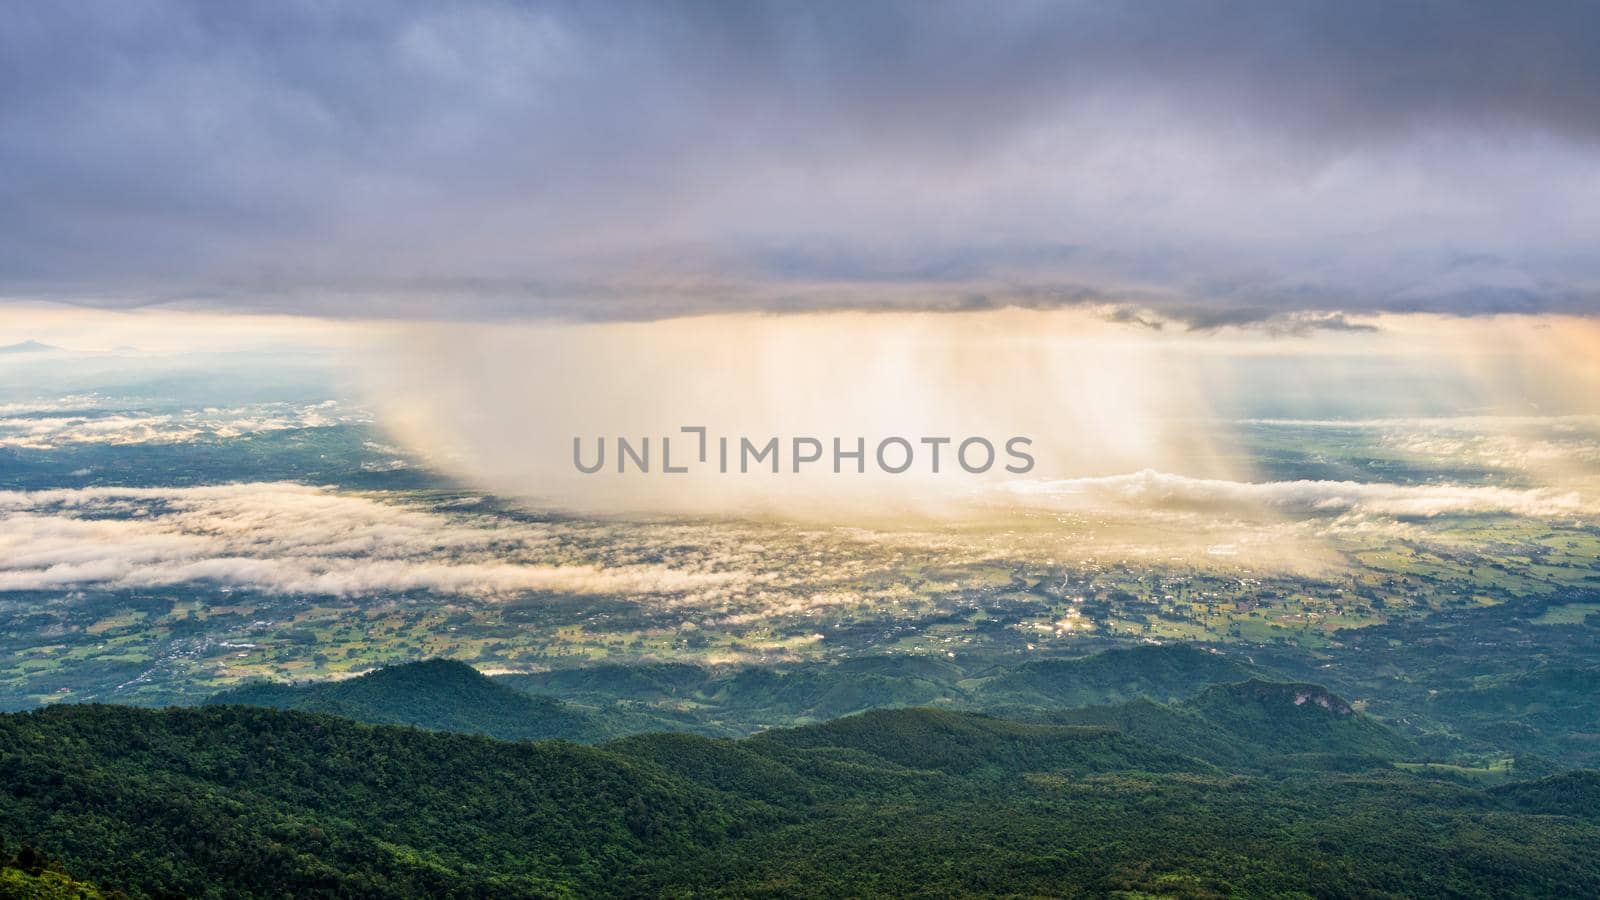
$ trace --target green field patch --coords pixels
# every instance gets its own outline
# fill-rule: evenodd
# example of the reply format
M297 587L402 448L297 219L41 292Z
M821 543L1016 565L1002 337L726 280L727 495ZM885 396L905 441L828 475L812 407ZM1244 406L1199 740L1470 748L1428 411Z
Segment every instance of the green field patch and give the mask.
M1577 625L1582 624L1588 616L1600 613L1600 603L1574 603L1550 607L1539 616L1531 620L1532 624L1539 625Z

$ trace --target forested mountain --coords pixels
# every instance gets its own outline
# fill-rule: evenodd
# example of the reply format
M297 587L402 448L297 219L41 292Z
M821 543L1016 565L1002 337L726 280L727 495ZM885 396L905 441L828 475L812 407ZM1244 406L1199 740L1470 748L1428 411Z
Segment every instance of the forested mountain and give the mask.
M827 720L871 709L916 706L931 706L1022 715L1065 707L1115 703L1140 697L1169 701L1186 699L1211 684L1242 681L1265 671L1237 658L1183 644L1115 649L1083 657L1023 662L974 660L962 664L926 656L888 655L784 666L749 666L720 669L682 664L604 665L496 677L496 681L536 695L553 697L589 708L624 710L634 717L647 709L660 716L653 726L737 737L764 728Z
M782 667L747 666L722 669L683 664L605 665L497 677L497 681L535 694L552 696L575 703L601 707L621 703L635 711L642 707L686 713L696 731L740 736L761 728L828 719L869 709L900 706L953 705L968 703L968 671L958 666L928 659L902 656L873 656L820 664L805 664Z
M734 821L765 812L616 754L566 742L500 742L481 737L355 723L326 715L235 706L159 710L85 705L8 716L0 724L0 775L8 789L0 795L0 831L40 846L94 880L136 892L222 896L241 892L300 896L331 892L362 896L473 895L534 896L639 878L660 858L689 854L720 841Z
M1240 744L1262 754L1317 753L1372 756L1383 758L1404 758L1417 752L1415 745L1369 717L1357 712L1349 703L1318 685L1272 682L1256 679L1236 684L1212 685L1184 705L1225 730Z
M980 754L979 746L1003 735L1014 753L1028 743L1039 753L1088 748L1094 738L1114 742L1136 737L1143 745L1230 768L1258 768L1300 753L1392 759L1416 756L1418 747L1317 685L1252 681L1207 685L1190 699L1167 705L1144 697L1115 705L1062 708L1044 701L1022 704L1008 688L996 693L1012 699L1001 706L1035 725L952 711L919 710L911 717L901 706L886 706L811 728L768 731L762 741L828 740L838 747L881 746L884 752L934 759L926 764L894 758L897 763L920 768L948 768L951 759L939 753ZM583 695L598 705L586 706L517 691L460 663L436 660L386 668L346 681L302 685L254 684L218 694L210 704L239 704L328 713L375 724L400 724L519 740L558 737L590 744L626 734L660 730L663 722L714 735L716 722L683 715L673 721L647 712L635 701L607 704L599 688L648 694L654 672L677 674L681 685L693 685L684 667L607 671L569 670L564 676L587 687ZM1204 653L1178 654L1163 648L1139 648L1045 666L1030 664L994 680L1015 683L1077 684L1084 696L1120 696L1148 686L1167 696L1186 693L1177 687L1187 665L1195 681L1253 670ZM807 671L795 683L848 682L860 665ZM717 685L748 684L757 677L743 669ZM764 677L788 690L788 677L768 672ZM902 733L908 722L925 728L914 734ZM1156 660L1154 674L1140 668Z
M152 710L105 706L62 706L0 717L0 834L57 858L71 878L140 896L544 896L568 894L845 895L875 893L1072 895L1128 891L1177 896L1308 893L1320 896L1574 894L1600 892L1600 823L1593 814L1594 773L1572 773L1486 790L1398 768L1408 744L1320 687L1255 681L1209 690L1177 706L1143 701L1081 713L1084 724L1029 723L952 710L888 709L737 740L682 734L644 734L592 747L560 741L529 742L362 723L325 714L230 705ZM458 688L472 681L436 664L368 682L357 693L431 676ZM494 697L492 709L513 714L502 698L474 687L454 698ZM1254 746L1276 730L1271 760ZM471 704L461 703L455 721L475 721ZM418 692L437 699L445 687L422 684Z
M765 728L828 720L867 710L921 706L1000 712L1017 718L1085 703L1110 703L1136 697L1182 700L1212 684L1245 679L1263 671L1228 657L1181 645L1114 650L1082 658L1031 662L1016 667L988 665L970 669L940 660L900 656L869 657L789 667L739 667L723 670L680 664L625 666L608 665L488 678L464 664L440 659L392 666L349 679L298 684L254 682L214 695L206 701L328 713L377 724L398 724L515 739L561 738L590 743L646 731L689 731L709 735L740 737Z
M1510 662L1498 659L1469 666L1456 654L1431 651L1440 639L1429 635L1381 652L1415 666L1441 670L1416 679L1355 677L1348 666L1313 667L1276 653L1243 654L1185 644L1135 646L1074 658L965 658L959 661L926 656L887 655L765 666L710 667L680 663L605 664L485 678L463 664L436 661L392 666L355 679L287 685L256 682L214 696L211 701L322 711L376 723L406 724L514 739L564 738L590 743L647 731L682 731L738 738L761 730L824 721L871 709L920 706L987 712L1015 719L1063 724L1110 722L1137 732L1144 717L1146 734L1174 728L1204 743L1191 718L1171 719L1172 711L1140 708L1139 701L1181 705L1200 702L1208 687L1250 681L1326 683L1338 694L1361 698L1361 706L1406 740L1418 743L1420 758L1484 765L1514 757L1527 768L1593 765L1600 712L1593 668L1560 665L1501 675ZM1214 746L1204 758L1225 759ZM1430 694L1427 683L1445 686Z
M749 740L750 745L763 748L768 745L809 751L845 751L841 758L863 759L874 765L888 765L960 775L1036 772L1082 775L1105 771L1198 772L1211 768L1179 754L1161 751L1133 740L1113 729L1090 726L1060 726L1019 723L977 714L923 709L877 710L818 725L766 732Z
M327 713L376 724L405 724L429 729L489 735L509 740L559 738L590 742L607 736L596 716L555 699L522 693L496 682L466 664L444 660L431 660L380 669L352 679L296 685L260 682L225 691L207 700L208 704L235 704Z
M986 705L1017 704L1077 707L1145 698L1166 702L1187 699L1210 684L1243 681L1261 673L1260 669L1231 657L1183 644L1116 649L1077 659L1047 659L1025 663L981 683L976 693Z
M95 885L72 876L59 861L50 858L31 846L23 845L12 852L0 841L0 898L8 900L120 900L124 896L119 892L103 892Z

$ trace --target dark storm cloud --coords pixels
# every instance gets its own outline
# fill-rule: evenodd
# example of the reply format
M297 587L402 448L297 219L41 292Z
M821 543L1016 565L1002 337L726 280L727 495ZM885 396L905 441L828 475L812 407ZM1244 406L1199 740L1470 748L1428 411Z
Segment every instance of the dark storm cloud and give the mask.
M1600 141L1600 18L1588 3L1315 3L1011 4L324 3L6 3L0 32L0 294L110 304L168 301L336 314L653 316L726 308L930 307L1122 302L1203 328L1314 311L1596 311L1596 165Z

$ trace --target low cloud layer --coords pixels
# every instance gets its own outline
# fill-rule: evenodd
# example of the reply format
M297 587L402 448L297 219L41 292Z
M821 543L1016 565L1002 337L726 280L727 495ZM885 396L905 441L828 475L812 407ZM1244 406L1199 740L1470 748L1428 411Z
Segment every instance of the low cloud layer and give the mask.
M1005 483L970 499L981 508L1004 513L999 526L926 531L681 520L634 523L570 519L544 523L284 483L257 483L178 488L90 488L0 493L0 592L211 586L293 595L367 597L413 592L501 601L545 594L605 596L720 616L807 615L839 605L900 602L908 597L902 567L919 559L941 571L998 560L1010 564L1054 564L1065 560L1150 558L1269 568L1327 567L1326 543L1373 531L1428 540L1415 524L1452 514L1577 520L1593 507L1572 491L1453 485L1403 485L1318 481L1246 483L1144 472L1125 476ZM957 590L958 585L924 577L917 591Z
M1600 150L1600 21L1587 3L1291 2L1124 4L736 4L248 2L22 4L8 11L0 45L0 295L123 305L162 301L340 315L657 317L714 310L1109 305L1127 320L1215 328L1261 322L1278 331L1364 327L1335 311L1594 312L1600 307L1595 159Z
M1545 518L1582 516L1587 509L1578 492L1539 488L1524 489L1440 484L1418 485L1324 481L1250 483L1190 478L1147 470L1129 475L1041 482L1011 482L1004 490L1020 504L1052 508L1103 510L1108 508L1171 509L1226 514L1275 513L1298 517L1356 515L1411 518L1429 518L1446 515L1501 515Z
M266 483L193 488L96 488L0 493L0 591L156 587L200 582L277 593L350 596L417 591L488 597L537 592L631 596L686 595L725 591L747 583L738 572L636 563L603 566L563 548L549 528L457 517L294 484Z

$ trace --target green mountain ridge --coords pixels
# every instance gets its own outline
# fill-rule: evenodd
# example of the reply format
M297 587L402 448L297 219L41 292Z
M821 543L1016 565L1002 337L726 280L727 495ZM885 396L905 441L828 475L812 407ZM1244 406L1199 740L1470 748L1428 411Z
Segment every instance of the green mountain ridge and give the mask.
M43 848L78 879L136 896L538 897L580 895L847 896L920 893L950 896L1107 894L1117 891L1194 896L1314 894L1318 896L1588 894L1600 891L1600 824L1583 808L1598 783L1590 772L1487 791L1394 770L1364 773L1302 771L1276 776L1227 772L1107 727L1027 723L947 710L883 710L735 741L682 734L641 734L593 748L564 741L514 742L400 726L363 724L321 713L230 705L159 710L82 704L0 716L0 835ZM1305 687L1257 685L1213 696L1206 707L1274 705ZM1330 701L1320 713L1359 723Z
M818 725L764 732L749 741L803 750L838 749L861 752L871 758L899 766L968 775L980 772L1050 771L1083 774L1102 771L1198 772L1211 769L1189 757L1145 746L1114 729L1091 726L1063 726L1022 723L979 714L923 709L887 709L867 712Z
M1177 676L1198 661L1202 678L1234 673L1239 666L1201 654L1180 655L1153 649L1117 652L1046 667L1026 666L1021 679L1036 683L1043 667L1058 684L1067 679L1091 696L1118 695L1139 686L1156 688L1161 695L1191 694L1189 699L1165 703L1144 696L1123 703L1067 708L1007 703L1000 712L1031 725L949 708L922 709L910 720L895 712L917 708L894 702L872 703L870 690L849 693L867 712L830 719L817 730L789 728L763 731L761 739L781 743L790 735L882 736L897 733L905 722L939 726L891 740L925 754L956 736L970 740L986 729L1002 729L1015 745L1050 737L1063 742L1073 733L1113 730L1160 752L1229 768L1261 768L1295 755L1378 759L1407 759L1420 752L1413 742L1357 711L1348 702L1317 685L1252 680L1180 690ZM718 735L716 725L687 715L671 719L627 702L591 706L520 692L461 663L434 660L385 668L348 680L298 685L258 683L223 692L207 701L326 713L376 724L393 724L484 735L509 740L565 739L590 743L651 731L690 731ZM720 684L726 690L756 691L771 704L774 696L804 689L814 701L819 678L812 672L795 679L776 673L741 670ZM592 703L604 703L594 685L660 685L651 677L665 673L686 690L695 679L683 666L632 673L614 670L567 677L579 682ZM1153 678L1129 679L1127 671L1152 658L1166 663ZM1061 674L1076 666L1094 674L1089 680ZM1172 760L1149 760L1159 771L1175 771ZM918 762L878 754L879 758L916 768ZM926 767L947 767L952 760L936 756ZM836 679L828 690L841 693L849 679ZM867 685L876 685L879 672L870 672Z
M1533 780L1501 785L1491 789L1490 794L1502 803L1522 811L1561 816L1575 816L1600 821L1600 770L1575 770L1556 774Z
M1253 679L1244 682L1209 686L1184 706L1225 730L1243 744L1259 752L1285 754L1320 753L1340 755L1402 758L1417 753L1416 744L1356 710L1347 702L1317 684L1272 682Z
M980 701L992 705L1019 702L1070 707L1108 704L1141 698L1170 702L1191 698L1208 684L1242 681L1262 674L1260 669L1229 657L1185 644L1118 648L1078 659L1050 659L1027 662L982 683L976 693Z
M483 734L510 740L559 738L590 742L610 736L596 716L555 699L518 692L487 677L464 663L436 659L382 668L351 679L296 685L276 683L251 683L216 695L206 701L209 705L232 704L326 713L370 723L408 725L436 730Z
M1183 753L1224 768L1235 769L1258 765L1258 754L1241 744L1236 736L1193 710L1143 698L1114 705L1081 707L1040 713L1037 720L1064 725L1090 725L1113 728L1132 738L1154 746Z
M642 707L671 711L673 719L692 730L730 736L830 719L877 708L928 706L993 712L1024 717L1042 708L1116 703L1144 696L1170 703L1191 697L1209 684L1238 681L1265 674L1264 669L1186 643L1114 649L1084 657L1040 660L998 666L991 662L964 665L928 656L894 655L859 657L833 662L717 669L674 663L629 666L610 664L501 676L494 680L522 691L595 707L623 704L636 712Z
M484 734L505 739L565 738L590 744L644 731L685 731L737 738L769 728L824 721L874 709L928 707L988 712L1024 719L1080 701L1105 704L1142 696L1179 701L1220 680L1247 678L1261 670L1184 644L1113 650L1083 658L1029 662L1015 668L986 667L975 673L942 660L908 656L867 657L782 668L746 666L722 671L684 664L604 665L488 678L465 664L441 659L385 667L354 678L293 684L254 681L212 696L204 703L230 703L324 712L364 721Z

